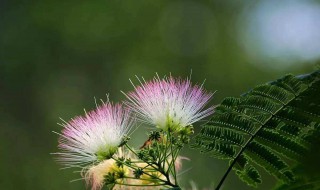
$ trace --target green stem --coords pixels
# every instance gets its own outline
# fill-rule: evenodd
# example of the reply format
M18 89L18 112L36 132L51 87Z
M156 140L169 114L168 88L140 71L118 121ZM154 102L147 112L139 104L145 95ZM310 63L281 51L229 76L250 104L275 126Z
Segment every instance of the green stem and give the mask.
M170 156L171 156L171 161L172 162L168 163L168 168L167 173L170 172L174 177L176 172L176 171L171 169L174 165L176 160L175 156L173 155L175 155L175 151L179 150L177 149L178 150L173 150L171 147L171 154L168 155L167 158Z
M174 175L175 182L178 186L177 176L175 164L178 154L180 150L181 149L177 149L176 153L173 153L173 156L172 161L173 165Z
M130 151L136 156L138 157L137 153L126 143L125 145L129 150ZM150 166L156 170L158 169L154 167L152 163L147 162L143 161L142 162L140 161L136 161L136 163L147 163L148 165L149 166ZM132 163L134 163L133 161Z
M130 179L141 180L150 181L152 180L140 178L131 177L125 176L127 177L123 177L123 179Z
M146 186L164 186L167 184L152 184L146 185L148 184L143 185L137 184L133 184L119 183L114 183L116 184L126 186L143 186L141 187Z
M127 148L134 154L136 154L134 155L138 157L137 153L126 143L125 144L126 148Z
M163 163L163 166L161 167L165 168L165 164L167 159L167 153L168 145L168 141L170 137L170 132L168 132L167 137L165 144L165 150L163 156L164 154L163 159L162 161L161 159L161 163Z
M144 174L149 176L153 178L154 179L160 180L161 181L166 183L167 181L161 179L157 177L157 178L154 177L156 176L153 176L143 171L142 171ZM136 170L138 168L136 168L131 165L129 165L125 163L123 163L124 165L132 169ZM119 160L115 158L111 158L115 160L115 161L119 161ZM158 171L157 169L156 171Z
M152 180L147 179L143 179L131 177L123 177L123 179L129 179L144 180L152 182L155 180L162 182L161 184L139 185L135 184L119 183L120 182L115 183L115 184L127 186L166 186L174 188L180 189L179 185L177 184L177 180L176 169L174 165L180 149L178 147L177 149L173 147L173 145L171 135L169 130L168 133L164 136L162 140L162 144L164 145L164 150L161 150L159 146L158 142L156 142L157 144L158 160L154 162L143 161L132 161L133 164L128 164L124 162L121 161L122 164L134 170L138 169L138 168L142 169L143 174L147 175L147 176L151 177ZM150 175L149 172L160 172L162 177L163 175L166 179L165 180L153 175ZM126 142L125 147L136 156L138 157L138 155ZM133 163L145 163L148 165L142 168ZM174 178L174 183L171 182L170 177L170 173ZM113 157L114 161L119 161L119 159ZM168 169L166 172L166 163L168 165ZM172 157L170 162L169 163L168 158ZM152 167L150 168L147 167ZM144 170L149 170L147 171Z

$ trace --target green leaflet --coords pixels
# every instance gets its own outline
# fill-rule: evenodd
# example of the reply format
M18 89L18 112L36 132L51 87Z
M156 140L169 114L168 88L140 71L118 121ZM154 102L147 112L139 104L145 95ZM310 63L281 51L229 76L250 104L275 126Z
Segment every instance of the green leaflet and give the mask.
M261 166L271 174L284 181L287 182L293 181L293 175L290 170L289 172L288 166L283 159L276 154L272 152L272 150L266 146L263 145L257 142L252 141L247 147L246 147L248 151L247 154L251 161L255 162L256 164Z
M202 134L204 135L200 135L196 138L201 138L202 141L206 141L207 140L208 142L212 141L213 136L216 140L216 141L220 141L220 142L237 146L241 146L245 143L245 139L242 134L236 131L231 129L227 129L222 127L216 127L214 128L209 128L203 129L206 131Z
M202 128L200 132L196 137L196 142L191 146L209 155L219 159L226 159L230 161L230 166L217 187L218 190L231 169L235 170L240 179L250 185L255 187L262 182L259 170L263 169L286 184L294 183L295 177L292 168L294 164L299 162L300 158L307 152L312 140L320 136L320 71L302 76L287 75L282 78L272 82L258 86L238 98L229 97L224 99L220 105L216 108L216 112L212 118Z
M247 184L251 186L256 187L262 182L261 179L261 177L259 173L256 168L251 165L248 166L248 167L243 170L237 170L236 173L242 181L246 182Z
M272 130L265 128L259 131L256 136L255 141L259 142L261 144L268 144L269 148L287 158L295 160L295 158L298 158L303 156L307 150L306 146L307 146L303 141L299 139L293 140L293 138L286 137Z
M211 156L221 159L230 159L234 157L236 153L236 150L234 146L233 145L224 143L220 141L204 142L203 142L197 139L196 144L190 146L193 148L197 148L201 149L201 153L205 153L210 155Z

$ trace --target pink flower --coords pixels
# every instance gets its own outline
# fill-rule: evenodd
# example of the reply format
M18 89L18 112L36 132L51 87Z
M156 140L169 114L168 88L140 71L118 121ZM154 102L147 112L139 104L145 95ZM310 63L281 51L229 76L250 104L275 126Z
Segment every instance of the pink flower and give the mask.
M215 107L204 108L213 95L212 93L207 93L202 86L192 85L189 79L184 80L180 79L176 79L172 77L168 77L161 79L156 77L152 80L147 82L141 83L141 86L137 86L134 91L125 94L129 101L125 102L126 105L136 113L140 120L157 126L158 128L165 129L171 128L174 129L180 129L196 122L213 113Z
M58 148L62 151L54 154L60 155L57 160L67 167L82 167L85 165L109 158L116 152L123 138L129 131L132 126L129 117L129 111L125 109L119 104L104 103L95 110L85 114L85 116L80 116L76 117L70 121L63 124L64 129L60 135Z

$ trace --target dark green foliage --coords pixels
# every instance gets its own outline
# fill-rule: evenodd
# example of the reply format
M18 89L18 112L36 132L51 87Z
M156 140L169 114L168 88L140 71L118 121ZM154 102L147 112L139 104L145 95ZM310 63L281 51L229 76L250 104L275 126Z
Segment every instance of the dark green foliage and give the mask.
M114 172L109 172L105 177L105 184L107 184L107 185L116 183L116 176Z
M320 188L320 166L318 163L320 159L320 151L319 147L320 141L320 130L316 130L319 129L320 125L318 122L311 126L316 129L315 133L307 135L306 139L310 142L310 151L309 151L305 153L303 158L301 158L301 162L299 163L292 169L295 174L296 178L294 182L290 184L286 184L279 182L276 187L275 190L301 190L299 189L308 190L319 190Z
M134 172L133 171L135 178L139 179L141 176L142 174L143 176L143 170L140 168L136 169Z
M296 180L292 183L290 184L280 183L273 189L276 190L319 190L320 188L320 177L319 172L313 173L315 172L307 172L306 169L308 170L304 163L300 163L302 164L298 164L293 170L295 172L296 176ZM319 155L316 155L312 157L316 157L318 161Z
M310 181L303 179L297 179L296 181L291 184L285 184L275 189L278 190L319 190L320 188L320 180L318 179L317 179L313 181L312 180Z
M125 162L125 158L123 157L122 157L118 158L118 160L116 161L116 165L120 168L121 167L123 167L123 165Z
M152 140L159 140L161 136L159 132L157 131L152 131L149 135L149 139Z
M259 173L256 169L256 168L251 165L241 170L237 170L236 173L239 177L242 180L248 184L252 186L257 187L257 185L261 183L261 177Z
M230 171L231 167L241 179L249 185L256 187L262 181L259 173L259 169L263 169L284 183L289 184L295 182L295 177L291 167L300 160L308 150L312 141L320 135L320 71L311 74L302 76L296 76L288 75L276 81L270 83L257 86L239 98L225 98L220 105L216 108L216 112L212 118L202 128L200 133L196 137L196 143L191 147L198 148L202 152L217 158L230 160L230 167L221 181L221 184Z

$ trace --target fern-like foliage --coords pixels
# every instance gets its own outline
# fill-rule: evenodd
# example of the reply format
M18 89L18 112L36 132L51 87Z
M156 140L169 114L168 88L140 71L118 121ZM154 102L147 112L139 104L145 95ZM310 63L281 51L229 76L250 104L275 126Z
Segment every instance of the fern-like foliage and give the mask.
M279 186L274 189L276 190L313 190L319 190L320 188L320 176L316 176L312 177L308 176L298 175L296 179L293 183L287 184L282 184ZM299 172L298 173L299 175Z
M204 125L200 132L196 137L196 142L191 146L201 150L201 152L220 159L226 159L230 161L230 167L222 179L217 188L218 190L231 169L235 170L240 179L250 185L255 187L262 182L259 170L263 169L285 183L289 184L295 180L295 176L291 169L293 165L299 161L302 156L307 152L316 131L320 131L320 70L309 75L299 76L288 75L276 81L258 86L254 88L239 98L225 98L221 104L216 108L216 112L209 122Z

